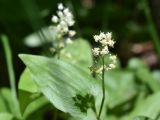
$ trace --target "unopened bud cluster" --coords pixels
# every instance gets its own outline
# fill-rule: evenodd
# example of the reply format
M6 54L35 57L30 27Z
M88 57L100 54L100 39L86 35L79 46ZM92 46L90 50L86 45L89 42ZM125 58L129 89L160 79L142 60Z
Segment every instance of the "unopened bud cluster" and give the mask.
M94 67L96 66L95 64L93 69L93 65L92 68L92 72L98 73L102 73L103 67L105 70L109 70L114 68L116 67L115 63L116 65L116 56L111 54L109 50L109 47L114 47L115 42L112 38L112 34L111 32L107 32L106 34L102 32L98 35L94 35L94 39L95 41L99 46L92 49L93 56L96 58L104 58L105 56L108 57L108 61L106 62L109 64L101 65L100 67Z
M116 65L116 61L117 57L115 55L111 55L111 53L109 57L110 62L107 68L106 67L107 70L114 69L116 67L115 63Z
M73 30L70 30L70 26L71 28L75 23L74 18L72 13L69 9L64 7L62 3L60 3L59 2L58 7L57 15L53 15L51 21L52 19L52 21L54 24L54 26L50 28L54 28L54 29L56 33L56 39L63 39L67 40L64 42L68 43L71 43L72 42L71 38L77 33Z

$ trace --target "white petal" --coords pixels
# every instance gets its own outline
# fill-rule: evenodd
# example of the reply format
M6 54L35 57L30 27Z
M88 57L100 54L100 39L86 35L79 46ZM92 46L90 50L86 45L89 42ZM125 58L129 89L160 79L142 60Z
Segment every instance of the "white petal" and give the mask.
M58 4L58 9L61 10L65 9L64 8L63 4L61 3Z
M69 36L72 37L77 33L73 30L70 30L69 32Z
M62 12L61 11L57 11L57 15L61 18L65 17L64 16Z
M58 17L54 15L51 20L52 20L53 23L57 23L58 21Z

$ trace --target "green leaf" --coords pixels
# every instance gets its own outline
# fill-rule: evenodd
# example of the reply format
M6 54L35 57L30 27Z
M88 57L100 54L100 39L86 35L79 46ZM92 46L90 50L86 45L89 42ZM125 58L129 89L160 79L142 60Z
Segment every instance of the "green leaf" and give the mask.
M147 83L153 92L159 92L160 88L159 82L160 83L159 81L155 79L151 72L147 69L143 68L140 68L142 69L138 69L136 72L136 75L138 79L145 83Z
M19 98L20 106L21 110L20 108L21 112L22 116L23 115L27 107L33 102L42 97L40 93L31 93L26 91L20 90L19 91ZM39 104L36 105L39 106Z
M2 96L2 94L0 93L0 106L2 106L0 107L0 112L8 112L9 110L8 111L6 105L5 104L4 96ZM1 92L1 91L0 91Z
M31 102L29 102L31 103L27 105L29 106L27 106L23 115L23 119L27 120L28 118L32 117L34 113L38 112L40 109L42 111L41 107L42 108L49 105L49 103L47 99L44 97L42 96L36 99Z
M151 95L145 99L145 100L138 104L137 105L133 111L129 116L127 119L132 119L136 116L144 116L149 117L153 119L154 119L159 115L160 111L159 99L160 97L160 92L158 92L156 93L152 95Z
M87 115L81 111L80 107L79 107L75 105L76 103L74 98L78 95L80 95L84 97L88 94L92 96L100 97L101 96L100 87L99 85L92 77L79 67L75 65L69 64L59 60L55 59L51 59L44 57L40 56L28 55L19 55L22 60L26 65L29 69L34 79L34 80L41 91L54 106L58 109L64 112L69 113L73 116L79 118L83 118Z
M78 39L73 42L73 44L67 45L67 46L62 52L61 59L65 60L63 61L71 62L73 64L78 64L83 67L84 66L85 66L84 68L89 71L90 70L86 68L91 65L92 61L92 58L89 43L82 39ZM38 96L37 92L39 92L39 91L35 83L32 78L30 71L26 68L22 74L20 78L19 86L19 97L21 110L22 114L23 114L26 108L30 103L36 99L36 96ZM83 53L85 54L78 54L83 52L83 50L85 50L87 51ZM80 44L83 47L79 47ZM34 96L33 93L36 93ZM75 50L76 48L76 52ZM31 87L28 87L29 86Z
M14 113L13 104L13 102L11 98L11 93L10 89L6 88L1 88L0 91L0 112L3 112Z
M43 106L47 106L45 105L49 104L49 101L44 98L41 94L37 86L33 80L30 72L28 68L26 68L22 74L20 78L19 85L18 84L19 92L19 97L21 112L23 116L23 118L25 118L29 117L29 115L34 113L35 112L40 108Z
M159 85L160 83L160 70L156 70L152 72L153 77L158 83Z
M7 113L0 113L0 120L13 120L13 116L11 114Z
M108 104L111 109L122 104L123 104L128 101L134 98L137 94L136 86L134 80L134 76L132 72L124 71L120 71L114 70L116 71L107 71L105 74L105 82L108 94L108 100L109 98Z
M40 90L39 92L38 88L32 78L30 71L26 68L22 74L20 78L18 87L19 91L19 99L21 111L22 114L22 116L27 106L33 101L40 96Z
M35 83L32 78L30 71L29 72L28 68L26 68L21 75L20 78L18 86L18 89L21 90L26 91L31 93L35 93L39 92L37 85Z
M159 81L157 81L149 70L149 67L148 66L144 64L144 62L139 59L135 58L133 58L129 61L127 69L128 68L129 70L133 70L134 71L136 76L138 79L139 80L144 83L148 84L152 91L154 92L158 92L160 90Z
M137 58L132 58L128 63L127 68L131 70L136 70L140 68L147 68L147 67L144 63L144 62Z
M63 49L61 53L61 57L60 59L68 62L74 64L76 64L87 70L87 68L91 66L92 64L92 59L91 48L88 42L87 41L80 38L81 39L76 39L73 43L66 46L67 47Z

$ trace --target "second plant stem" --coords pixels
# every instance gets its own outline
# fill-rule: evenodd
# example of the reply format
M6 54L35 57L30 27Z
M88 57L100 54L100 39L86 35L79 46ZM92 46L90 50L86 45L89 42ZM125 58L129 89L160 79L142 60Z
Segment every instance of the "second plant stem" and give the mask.
M104 65L105 67L104 62L104 57L102 57L103 70L102 71L102 99L100 108L99 113L97 119L98 120L100 120L100 118L104 104L105 98L105 87L104 74L105 70Z
M22 117L21 116L20 113L19 104L17 96L16 85L14 70L12 60L12 55L11 50L7 36L3 35L1 37L0 35L2 42L2 46L3 44L6 59L7 67L9 76L9 80L11 89L11 92L13 104L14 105L13 107L15 116L18 118Z

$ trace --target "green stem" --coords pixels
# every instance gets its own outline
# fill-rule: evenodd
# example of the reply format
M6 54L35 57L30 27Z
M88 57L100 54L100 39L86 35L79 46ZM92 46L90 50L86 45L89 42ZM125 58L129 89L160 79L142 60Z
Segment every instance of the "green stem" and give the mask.
M147 0L143 0L144 10L145 15L148 23L149 25L149 30L152 37L153 43L157 52L159 61L160 61L160 46L159 37L157 31L153 22L152 18L148 4L148 1Z
M105 96L105 88L104 75L105 70L104 65L104 57L102 57L103 70L102 71L102 92L103 94L101 103L100 110L98 115L97 120L100 120L100 118L104 104Z
M8 38L4 35L2 35L1 38L3 47L4 47L5 56L6 58L7 66L9 77L11 89L12 98L14 106L13 108L16 116L19 118L20 117L19 104L18 102L16 89L15 76L13 66L12 59L12 55L8 40Z

